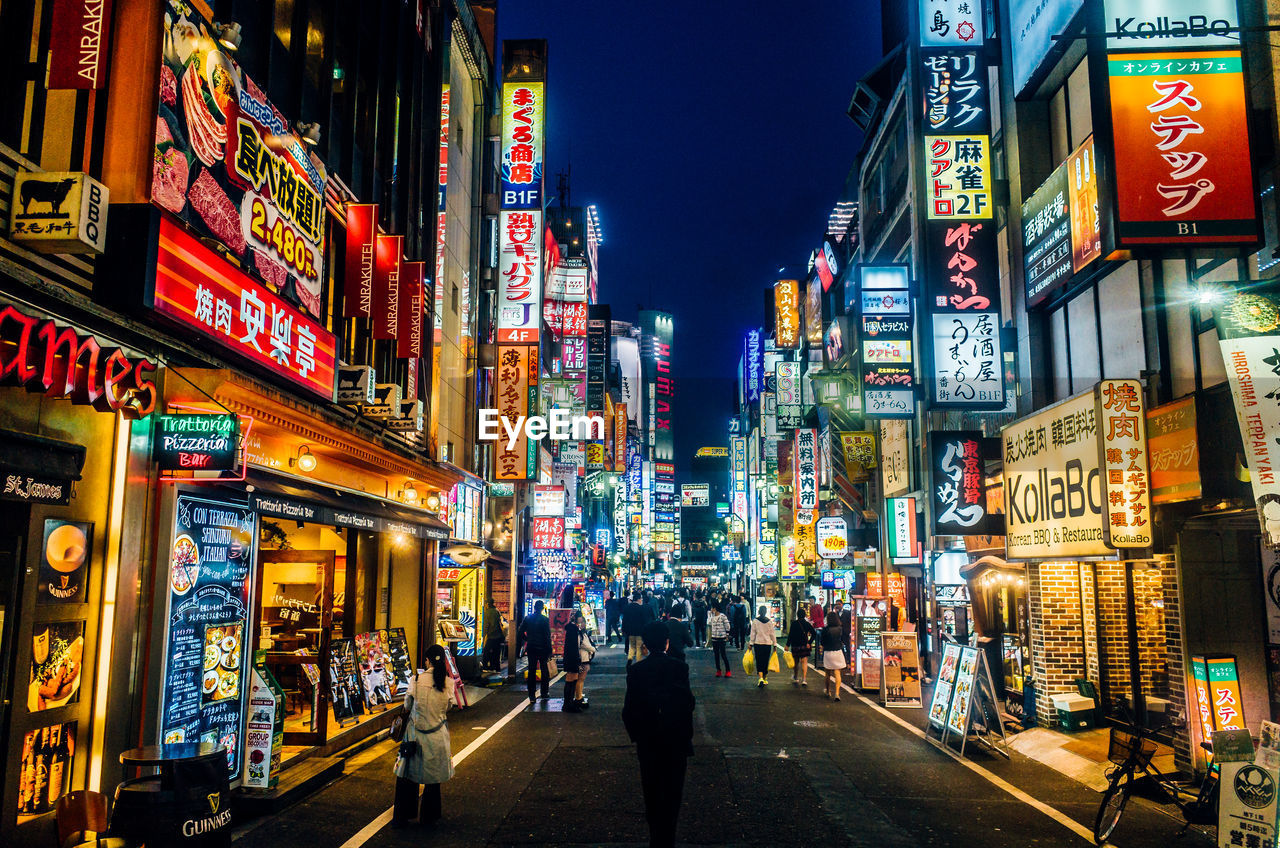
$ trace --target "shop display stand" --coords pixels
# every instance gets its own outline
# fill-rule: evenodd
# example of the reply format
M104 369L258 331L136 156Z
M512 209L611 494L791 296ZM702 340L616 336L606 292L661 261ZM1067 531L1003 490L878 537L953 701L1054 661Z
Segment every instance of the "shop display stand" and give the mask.
M947 654L957 656L949 674L940 674L924 736L934 746L953 750L958 746L958 754L963 757L970 739L999 755L1010 758L1001 712L995 693L994 684L984 650L975 647L950 644L946 648ZM941 699L946 699L945 710L941 708ZM944 654L944 672L947 661Z

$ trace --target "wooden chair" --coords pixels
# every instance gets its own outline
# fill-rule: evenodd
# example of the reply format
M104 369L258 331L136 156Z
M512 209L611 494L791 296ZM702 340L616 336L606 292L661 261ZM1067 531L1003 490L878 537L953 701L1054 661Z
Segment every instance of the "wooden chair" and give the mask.
M108 826L107 797L101 793L88 790L75 790L60 797L55 804L55 816L59 848L70 848L70 846L93 845L103 848L119 848L127 844L122 839L97 836L106 831Z

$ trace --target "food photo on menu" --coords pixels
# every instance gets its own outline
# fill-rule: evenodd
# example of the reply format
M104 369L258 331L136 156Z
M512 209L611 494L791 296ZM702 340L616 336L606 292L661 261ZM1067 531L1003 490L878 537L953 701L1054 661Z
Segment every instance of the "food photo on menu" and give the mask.
M83 667L84 633L84 621L50 623L42 627L38 625L32 637L32 661L28 695L28 709L33 712L60 707L77 700Z

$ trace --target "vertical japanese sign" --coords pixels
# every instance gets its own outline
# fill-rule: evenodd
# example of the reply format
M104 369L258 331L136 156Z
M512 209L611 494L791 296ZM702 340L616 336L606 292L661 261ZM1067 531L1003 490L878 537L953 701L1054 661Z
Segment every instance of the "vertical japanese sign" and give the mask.
M374 239L376 232L377 204L348 204L346 208L346 254L344 288L344 315L348 317L372 317L372 310L375 260L374 251Z
M603 416L605 412L606 378L609 350L609 332L610 320L608 307L592 305L587 323L587 363L586 408L589 415Z
M889 556L895 561L919 559L920 547L918 537L915 497L886 498L888 545Z
M868 469L876 467L876 438L874 433L866 431L840 433L842 457L846 475L851 481L860 481L868 479Z
M732 437L730 446L731 460L732 514L745 523L748 517L747 490L747 439L743 437Z
M1000 408L1004 406L1004 390L1001 347L997 312L945 312L932 315L934 365L933 394L935 406Z
M813 521L800 521L800 511L811 511L817 508L818 501L817 484L817 434L815 429L809 428L795 430L794 439L794 465L793 477L794 493L793 498L798 523L811 524Z
M995 229L992 223L932 221L925 224L926 272L925 287L928 304L934 312L995 312L999 304L999 271Z
M558 517L535 517L531 518L530 537L530 545L533 550L565 550L565 519L562 515Z
M865 266L860 269L859 314L861 337L859 353L864 414L870 417L909 417L915 414L915 370L912 342L914 326L914 307L911 294L909 271L905 265Z
M1257 220L1242 61L1240 51L1210 51L1194 53L1129 53L1108 55L1109 88L1114 131L1118 246L1251 243L1257 240Z
M498 262L499 286L497 336L499 342L537 344L542 316L541 299L542 250L542 210L522 211L502 210L499 219L499 253Z
M500 169L501 173L502 207L507 209L542 210L542 201L544 129L544 83L540 81L506 81L503 86L503 127Z
M1135 379L1101 381L1095 389L1095 402L1099 436L1100 465L1103 475L1106 504L1106 544L1116 548L1146 548L1152 545L1152 533L1145 408L1141 383Z
M930 435L930 454L933 467L932 482L933 535L979 535L985 532L987 515L982 434L977 431L932 431Z
M645 331L652 339L651 369L652 377L650 405L650 425L654 459L670 461L674 456L673 414L674 394L674 381L671 370L672 360L673 320L670 314L659 312L646 312L644 317Z
M1202 495L1195 397L1188 397L1152 409L1147 412L1147 430L1152 504L1160 504L1199 499Z
M1096 159L1093 136L1091 134L1069 157L1066 164L1068 173L1069 205L1071 212L1071 235L1073 271L1077 273L1102 255L1101 221L1096 170Z
M399 316L400 278L404 236L376 234L375 239L375 257L373 315L373 338L378 339L396 339L399 335Z
M1215 307L1215 319L1248 467L1250 482L1261 525L1263 545L1280 548L1280 448L1280 294L1269 288L1236 293Z
M1102 256L1103 250L1093 138L1089 136L1022 205L1021 214L1023 228L1025 292L1028 306L1038 305L1066 286L1074 275Z
M747 331L744 340L743 360L744 378L744 392L748 403L757 402L760 397L763 379L763 356L762 331L756 327Z
M982 19L983 5L981 0L919 0L921 44L927 47L966 46L977 47L983 45L983 32Z
M537 348L529 345L500 345L498 349L495 383L496 406L501 417L513 423L529 413L531 394L537 390ZM522 428L513 448L508 448L506 439L494 442L494 480L526 480L536 477L536 450L532 450Z
M799 280L780 280L775 283L774 290L775 312L775 344L778 349L794 349L800 347L800 332L801 328L799 296Z
M447 195L449 166L449 137L451 92L449 83L442 85L440 113L438 166L437 171L437 210L434 274L435 279L433 297L434 308L433 329L436 344L441 343L445 279L444 268L447 237ZM439 368L432 370L436 376L439 372Z
M926 171L926 187L928 194L927 217L931 220L991 219L993 215L989 150L991 141L986 134L967 135L925 135Z
M621 403L614 406L613 445L613 472L622 473L626 471L626 454L628 438L628 424L627 403Z
M794 429L802 424L804 416L800 362L781 361L775 364L775 377L777 393L777 428L782 429Z
M973 51L937 51L927 50L922 52L925 131L930 134L983 133L990 131L989 98L987 87L987 69L981 53Z

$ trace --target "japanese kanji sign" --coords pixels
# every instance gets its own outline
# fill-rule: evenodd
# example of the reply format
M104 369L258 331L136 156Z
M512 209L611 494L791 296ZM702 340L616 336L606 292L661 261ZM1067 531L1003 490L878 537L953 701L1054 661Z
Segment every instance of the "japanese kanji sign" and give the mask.
M1049 178L1022 204L1021 215L1023 234L1023 265L1028 304L1037 303L1045 299L1050 291L1059 288L1069 280L1073 272L1071 242L1071 216L1068 201L1068 175L1065 163L1053 171Z
M502 210L499 220L499 251L498 264L499 286L497 336L499 342L537 343L542 311L542 214L541 210L521 211Z
M846 476L852 481L860 481L868 478L868 470L877 466L876 449L876 438L874 433L867 431L840 433L841 450Z
M1127 53L1108 56L1111 108L1114 131L1118 246L1251 243L1257 240L1257 220L1241 55L1237 50L1194 53Z
M908 417L915 413L915 368L912 344L914 317L907 270L904 266L867 266L860 268L860 339L859 353L863 410L866 416L889 417Z
M503 418L511 423L530 413L531 397L537 392L537 348L529 345L499 345L495 370L495 406ZM527 480L536 476L536 450L532 450L522 428L513 448L508 449L506 439L494 442L494 480Z
M505 209L542 210L544 123L544 83L540 81L508 81L503 83L503 130L500 168L502 187L501 205Z
M169 219L161 215L155 281L150 305L157 311L275 375L331 402L335 399L336 339L317 320L311 319L232 265Z
M1255 289L1236 293L1215 307L1215 319L1249 472L1250 483L1259 515L1264 545L1280 548L1280 294L1272 289Z
M1067 159L1069 205L1071 216L1072 270L1077 273L1103 254L1094 140L1091 134Z
M1004 406L1004 388L998 312L935 313L932 318L933 360L933 397L936 406Z
M1103 483L1106 541L1112 547L1120 549L1140 549L1152 545L1152 524L1146 431L1146 414L1141 382L1135 379L1101 381L1095 388L1095 414L1098 426L1100 461Z
M532 517L530 524L530 547L535 550L563 550L565 546L565 521L564 516L558 517Z
M744 379L744 392L748 402L755 402L759 400L763 379L763 352L762 331L757 328L752 328L746 332L744 339L743 359Z
M987 508L982 434L978 431L932 431L930 435L930 453L933 471L932 482L933 535L979 535L986 532Z
M925 286L929 306L935 311L992 311L1000 305L999 272L995 225L991 222L927 221L925 225L927 257Z
M991 141L986 134L969 135L926 135L924 139L925 149L925 171L927 202L927 219L990 219L993 215L989 150Z
M919 0L920 20L920 41L922 46L929 47L956 46L977 47L983 45L983 32L982 21L983 5L982 0Z
M795 431L794 438L793 503L796 511L816 509L818 501L817 484L817 434L814 428L802 428Z
M973 51L927 51L922 51L921 83L923 90L923 114L925 131L932 134L955 133L986 133L990 132L989 96L987 88L987 69L981 53Z
M782 361L775 364L775 380L777 388L777 429L791 429L802 425L805 412L802 395L802 383L799 362Z
M778 280L774 287L775 311L775 344L778 349L794 349L800 346L800 332L801 326L799 292L799 282L795 280Z
M916 499L912 497L886 498L887 546L890 557L895 561L918 560L921 553L916 510ZM869 582L868 593L872 592Z
M1001 429L1004 458L1003 470L1007 550L1009 558L1030 559L1107 555L1112 549L1106 544L1104 507L1106 502L1100 466L1099 432L1093 392L1088 390Z

